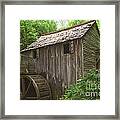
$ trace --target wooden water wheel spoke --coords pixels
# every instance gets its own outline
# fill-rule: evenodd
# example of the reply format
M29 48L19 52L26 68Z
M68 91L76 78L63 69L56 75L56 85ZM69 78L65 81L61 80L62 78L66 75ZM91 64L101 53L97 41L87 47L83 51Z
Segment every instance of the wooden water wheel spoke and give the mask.
M30 82L25 92L24 93L24 97L26 95L30 87L31 83L31 80Z
M25 99L34 100L36 99L39 100L37 99L42 100L47 99L47 100L51 99L51 90L49 85L46 79L40 75L24 75L22 76L21 74L21 99Z

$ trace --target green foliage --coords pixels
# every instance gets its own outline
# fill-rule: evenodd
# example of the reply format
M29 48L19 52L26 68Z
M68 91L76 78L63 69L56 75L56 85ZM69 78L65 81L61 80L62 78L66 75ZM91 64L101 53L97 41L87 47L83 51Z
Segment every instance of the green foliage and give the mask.
M84 77L77 81L77 83L72 85L66 90L64 95L62 99L67 100L93 100L100 99L99 92L100 94L100 76L99 72L93 69L94 70L90 70Z
M98 20L96 20L97 25L99 30L100 30L100 21Z
M68 27L70 27L84 23L85 22L89 20L68 20Z
M56 21L57 25L57 30L62 30L68 27L67 24L68 24L68 20L58 20Z
M25 48L33 42L37 40L42 34L47 34L45 33L53 32L57 30L57 26L55 21L53 20L21 20L20 23L20 43L21 47L20 45L21 50Z
M68 27L70 27L84 23L88 21L91 21L89 20L68 20ZM98 20L96 20L97 25L100 30L100 21Z

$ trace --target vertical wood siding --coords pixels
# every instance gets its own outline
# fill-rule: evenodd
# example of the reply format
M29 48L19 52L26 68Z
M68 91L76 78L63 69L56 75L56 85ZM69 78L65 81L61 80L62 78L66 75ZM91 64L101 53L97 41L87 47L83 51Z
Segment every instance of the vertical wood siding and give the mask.
M90 27L90 29L86 35L82 38L83 40L83 58L84 70L84 74L90 70L91 69L96 68L96 57L99 55L96 55L96 51L100 48L100 37L96 28L96 24L95 23L91 29Z
M36 60L38 60L37 65L38 74L41 74L46 73L44 77L46 77L50 85L52 90L53 98L54 99L60 98L63 93L64 95L64 90L70 86L68 85L75 83L80 76L81 72L81 59L80 61L81 55L81 44L80 40L75 40L74 42L73 40L73 44L74 52L72 53L64 54L64 50L63 46L65 43L58 44L51 46L47 46L42 48L38 48L40 49L36 51L39 51L38 56L39 54L39 59ZM69 44L71 42L70 40Z

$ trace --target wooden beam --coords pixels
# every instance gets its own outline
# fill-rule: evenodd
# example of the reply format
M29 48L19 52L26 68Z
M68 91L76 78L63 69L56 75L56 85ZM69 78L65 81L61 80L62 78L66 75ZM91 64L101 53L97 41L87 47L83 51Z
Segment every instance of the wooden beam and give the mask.
M82 67L81 65L82 69L81 67L82 72L82 76L84 76L84 61L83 48L83 40L81 38L81 61Z

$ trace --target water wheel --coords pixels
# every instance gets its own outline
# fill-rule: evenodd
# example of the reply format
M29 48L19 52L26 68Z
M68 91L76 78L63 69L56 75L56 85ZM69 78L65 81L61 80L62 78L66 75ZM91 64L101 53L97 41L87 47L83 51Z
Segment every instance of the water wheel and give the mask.
M21 75L20 82L20 98L23 100L50 100L51 98L51 90L49 85L47 81L43 76L39 75Z

